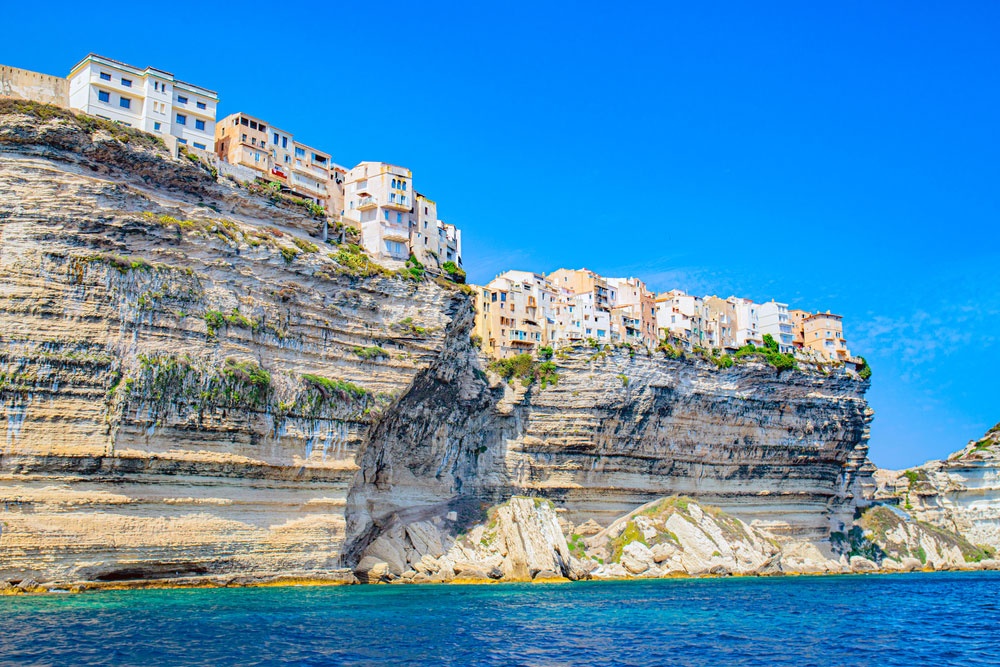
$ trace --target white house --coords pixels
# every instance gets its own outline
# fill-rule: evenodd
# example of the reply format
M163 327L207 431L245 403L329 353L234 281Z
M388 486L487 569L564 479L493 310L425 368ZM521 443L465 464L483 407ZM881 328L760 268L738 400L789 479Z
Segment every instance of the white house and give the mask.
M794 335L792 323L790 319L787 304L777 302L773 300L757 307L760 335L770 334L778 344L781 352L793 352Z
M214 91L178 80L171 73L150 67L140 68L94 54L89 54L73 67L68 77L70 107L91 115L166 137L174 137L177 143L208 151L213 151L218 94Z
M735 308L735 337L737 346L743 346L747 344L762 345L762 335L759 324L758 304L748 299L732 296L728 300Z

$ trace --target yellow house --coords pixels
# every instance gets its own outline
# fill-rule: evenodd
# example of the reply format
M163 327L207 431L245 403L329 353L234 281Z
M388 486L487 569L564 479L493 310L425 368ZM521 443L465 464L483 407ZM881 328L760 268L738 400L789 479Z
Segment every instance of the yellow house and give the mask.
M216 124L215 133L214 151L218 157L227 163L247 167L260 173L261 177L267 177L270 173L273 163L268 147L268 123L244 113L240 112L225 117Z
M549 317L557 293L543 275L524 271L507 271L476 291L477 305L476 332L482 342L482 349L493 358L506 358L524 353L537 354L540 347L549 344Z
M806 318L803 322L803 336L805 349L817 351L824 359L835 361L844 361L850 357L850 353L847 347L843 332L842 316L828 313L816 313Z

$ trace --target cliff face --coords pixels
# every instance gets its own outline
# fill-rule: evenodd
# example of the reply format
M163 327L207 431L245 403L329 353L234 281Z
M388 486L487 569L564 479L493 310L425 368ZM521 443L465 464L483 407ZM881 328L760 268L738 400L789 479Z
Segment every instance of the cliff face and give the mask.
M0 130L0 355L0 415L5 434L0 456L3 533L0 542L0 577L28 575L62 580L223 573L326 572L341 565L346 497L357 468L355 456L372 423L439 353L453 315L468 310L468 297L429 281L416 283L366 265L363 258L304 235L319 223L293 209L284 209L215 180L195 164L170 159L160 146L118 128L87 128L59 116L46 119L8 112Z
M373 526L403 521L420 505L475 515L474 501L487 506L513 494L526 493L554 500L570 524L594 520L604 526L638 506L664 496L682 494L695 497L781 535L818 540L851 524L856 506L868 503L872 468L865 458L870 412L863 397L867 384L846 373L781 373L762 363L721 370L701 361L673 361L623 349L605 351L579 348L561 351L557 360L558 383L542 388L538 382L526 388L517 380L507 385L491 374L487 379L467 351L448 354L423 374L375 431L362 467L363 480L350 515L359 554Z
M943 461L933 461L905 471L878 470L878 498L896 503L909 514L934 526L961 534L972 543L996 550L1000 549L1000 423L991 429L980 439L972 442Z
M866 383L844 371L783 373L756 363L721 371L704 362L675 361L617 350L568 349L557 357L557 385L502 383L472 344L473 300L455 286L388 273L349 249L319 242L319 223L302 212L217 180L193 162L173 159L149 136L66 114L0 105L0 398L0 422L5 434L0 457L0 579L105 580L212 575L258 578L282 574L352 578L347 568L382 548L409 562L449 549L456 533L484 518L486 508L520 494L548 497L568 529L592 519L603 525L660 496L683 493L724 509L741 519L787 536L821 538L848 522L868 492Z

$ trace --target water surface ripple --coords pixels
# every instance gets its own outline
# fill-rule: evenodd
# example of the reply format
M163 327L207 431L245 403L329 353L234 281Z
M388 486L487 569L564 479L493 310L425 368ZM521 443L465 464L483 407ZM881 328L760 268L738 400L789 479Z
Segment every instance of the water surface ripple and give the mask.
M1000 572L904 575L594 582L566 585L396 586L128 591L59 596L0 598L0 664L7 665L418 665L499 665L554 666L590 664L631 666L662 665L969 665L1000 665L1000 643L992 639L1000 618Z

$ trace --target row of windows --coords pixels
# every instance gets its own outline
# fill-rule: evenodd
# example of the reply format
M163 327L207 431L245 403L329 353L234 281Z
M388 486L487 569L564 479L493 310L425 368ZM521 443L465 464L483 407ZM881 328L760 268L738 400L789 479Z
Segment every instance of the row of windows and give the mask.
M405 191L407 189L407 185L405 180L392 179L391 184L392 189L401 189Z
M187 97L178 95L177 102L184 105L188 104L189 100ZM196 101L196 105L198 109L205 110L207 107L206 103L198 101Z
M98 101L110 104L110 94L108 91L98 90ZM120 95L119 102L119 106L125 109L131 109L131 99ZM206 122L200 119L196 119L194 124L196 129L202 131L206 131ZM186 125L187 117L182 114L176 114L176 122L181 125ZM160 123L153 123L156 130L160 130Z
M251 129L258 130L263 132L267 132L267 126L262 123L258 124L256 121L250 120L244 117L240 117L239 119L233 118L233 125L241 124L241 125L250 127Z
M157 91L167 92L168 89L166 84L162 84L158 81L154 81L154 90ZM121 85L125 87L132 88L133 80L122 77L120 80ZM112 77L110 73L100 72L100 79L106 81L111 81ZM187 104L189 101L187 97L183 96L177 96L177 102L181 104ZM207 104L200 101L196 101L197 108L203 110L207 109Z
M202 131L206 131L206 124L204 120L199 119L195 119L194 124L196 130ZM175 120L177 124L186 126L187 122L187 116L183 114L178 113Z
M403 222L402 213L397 212L396 217L396 222L400 224ZM384 218L385 221L388 222L390 221L390 215L388 210L383 210Z

